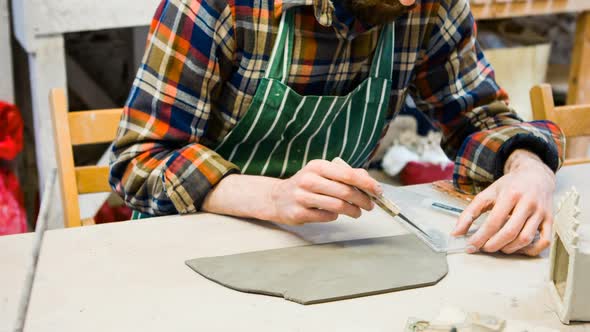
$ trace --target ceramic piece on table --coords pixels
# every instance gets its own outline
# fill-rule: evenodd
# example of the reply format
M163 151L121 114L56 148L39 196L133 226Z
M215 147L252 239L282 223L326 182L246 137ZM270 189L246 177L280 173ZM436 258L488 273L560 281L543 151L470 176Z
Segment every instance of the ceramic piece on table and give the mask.
M580 196L573 187L564 197L559 204L558 211L554 219L554 232L550 258L550 291L556 305L556 310L559 317L564 324L568 324L572 321L590 321L590 264L590 235L587 228L583 232L578 217L580 210L578 206Z

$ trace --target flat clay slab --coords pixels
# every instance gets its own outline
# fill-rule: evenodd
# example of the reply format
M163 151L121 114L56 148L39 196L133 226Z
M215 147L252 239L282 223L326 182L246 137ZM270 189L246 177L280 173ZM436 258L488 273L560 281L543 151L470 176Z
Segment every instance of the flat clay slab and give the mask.
M436 253L414 235L409 234L397 236L347 241L246 253L226 256L198 258L185 262L188 266L203 276L222 285L238 291L276 296L302 304L312 304L339 300L434 285L448 273L446 253Z

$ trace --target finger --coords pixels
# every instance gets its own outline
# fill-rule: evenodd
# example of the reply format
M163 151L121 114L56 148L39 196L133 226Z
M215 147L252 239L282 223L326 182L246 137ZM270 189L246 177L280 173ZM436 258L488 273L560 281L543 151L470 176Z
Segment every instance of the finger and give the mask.
M526 223L535 211L534 204L525 202L519 202L514 209L512 214L502 228L486 242L482 249L484 252L496 252L503 248L512 242L518 237Z
M372 210L374 208L374 204L367 195L353 187L339 182L326 179L316 174L310 173L301 184L302 187L310 192L332 197L337 198L350 203L368 211Z
M379 195L383 192L379 183L369 175L367 171L363 169L356 169L349 166L323 160L314 160L309 162L307 168L325 178L336 181L359 188L360 189L375 195Z
M343 214L351 217L356 219L360 217L362 213L359 207L351 204L343 200L328 196L317 194L311 193L307 193L303 199L297 202L301 204L305 207L319 209L339 214Z
M311 223L328 222L337 220L339 214L328 211L316 209L300 207L293 212L292 213L288 221L285 222L286 224L295 226L299 226L307 223Z
M553 223L552 216L548 215L550 216L546 218L541 223L539 227L540 231L540 237L537 241L526 247L520 250L520 252L526 255L534 257L539 255L546 249L550 246L553 234L552 233L552 225Z
M523 248L524 248L531 244L534 240L538 230L539 226L543 220L543 216L539 213L535 213L529 218L521 231L515 239L501 249L502 252L508 254L512 254Z
M473 200L461 214L458 219L455 228L450 235L457 236L465 235L468 231L472 224L480 215L488 210L492 206L493 202L493 190L489 189L486 189L475 197Z
M507 220L510 213L516 204L516 200L508 196L500 196L495 203L488 218L480 228L469 240L469 244L477 250L481 249L488 240L501 229Z

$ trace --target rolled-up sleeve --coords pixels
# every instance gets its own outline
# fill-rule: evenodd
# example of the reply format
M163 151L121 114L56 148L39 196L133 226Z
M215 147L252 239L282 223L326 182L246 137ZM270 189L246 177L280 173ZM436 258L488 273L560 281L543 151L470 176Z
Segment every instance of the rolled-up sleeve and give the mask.
M484 189L503 174L504 164L509 155L516 149L526 149L537 154L554 172L561 166L564 157L565 139L560 129L554 124L548 121L523 122L510 106L507 94L496 83L493 69L487 61L476 40L476 25L467 0L444 0L437 3L433 8L427 28L429 35L425 40L422 56L416 67L414 78L409 90L418 108L430 116L443 132L443 147L448 156L455 160L454 184L461 191L474 194Z
M232 24L230 8L203 1L163 0L159 6L152 22L145 53L123 113L117 137L112 150L110 178L111 187L124 198L128 205L140 212L156 215L197 212L209 191L225 176L239 170L202 142L211 112L212 103L221 84L220 57L231 57L228 53L232 46L226 44L232 39L228 37Z

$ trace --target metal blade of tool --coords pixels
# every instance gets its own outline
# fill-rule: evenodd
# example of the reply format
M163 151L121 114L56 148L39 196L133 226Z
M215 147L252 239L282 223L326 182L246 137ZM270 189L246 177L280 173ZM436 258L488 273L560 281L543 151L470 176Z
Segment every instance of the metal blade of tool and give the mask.
M437 251L440 251L439 247L433 242L431 236L414 223L401 213L401 209L392 201L387 198L383 195L376 196L363 190L359 188L355 188L367 195L372 201L386 212L393 217L399 217L398 221L401 220L401 224L414 233L422 240L432 248ZM331 162L350 167L345 161L338 157Z
M386 212L393 217L398 217L414 229L418 231L426 237L430 238L430 236L413 222L409 220L406 216L402 214L399 208L393 202L382 195L380 197L372 195L360 189L359 190L369 196L373 202L380 207ZM394 206L397 208L393 209L390 207Z
M442 248L446 247L439 242L440 238L439 240L434 238L415 223L410 220L410 219L400 212L400 208L393 202L382 195L380 197L376 197L365 192L360 190L366 194L380 207L408 230L416 235L420 239L430 247L437 252L442 252L447 251ZM395 209L391 209L392 205L396 207ZM396 219L397 216L400 219Z

